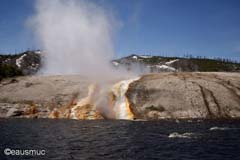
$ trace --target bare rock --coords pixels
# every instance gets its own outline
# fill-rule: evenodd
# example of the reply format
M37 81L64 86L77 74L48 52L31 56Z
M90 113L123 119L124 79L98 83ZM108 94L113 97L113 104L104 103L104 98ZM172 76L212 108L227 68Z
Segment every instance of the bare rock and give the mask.
M151 119L172 118L222 118L240 118L240 73L202 73L198 72L192 73L188 73L184 72L180 73L164 73L143 75L140 79L131 83L126 94L132 112L137 119L143 119L147 120ZM70 75L66 76L31 76L19 77L11 83L11 79L6 79L1 82L0 91L0 118L15 117L38 118L62 118L85 119L100 119L104 117L95 110L94 104L98 96L109 96L103 94L96 88L93 92L92 98L89 98L89 86L94 83L88 79L78 75ZM80 99L87 102L80 105L76 105ZM120 79L105 83L112 85ZM111 100L106 97L106 100Z
M14 108L12 108L7 112L6 117L12 117L19 116L23 115L24 111L20 109Z
M176 118L240 118L240 73L202 73L196 72L194 73L165 73L144 75L141 79L132 83L127 93L127 96L130 102L131 108L137 118L146 119Z

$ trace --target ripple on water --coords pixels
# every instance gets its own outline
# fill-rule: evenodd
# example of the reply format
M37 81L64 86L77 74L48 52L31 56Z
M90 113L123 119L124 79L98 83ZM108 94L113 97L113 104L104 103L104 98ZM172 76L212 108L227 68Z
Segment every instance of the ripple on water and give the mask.
M170 136L167 137L172 138L186 138L190 139L193 138L197 138L198 137L196 133L189 132L183 133L181 134L177 132L174 132L168 135Z
M240 129L240 128L236 128L224 127L220 127L214 126L216 127L212 127L208 130L212 131L216 131L217 130L221 131L228 130L236 130Z

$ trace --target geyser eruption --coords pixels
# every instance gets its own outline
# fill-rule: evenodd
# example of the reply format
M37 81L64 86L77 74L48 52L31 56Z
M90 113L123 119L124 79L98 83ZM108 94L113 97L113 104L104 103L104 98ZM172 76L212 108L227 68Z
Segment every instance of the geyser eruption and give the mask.
M43 64L41 72L43 74L80 74L90 79L97 87L89 86L89 92L87 97L83 99L78 99L78 103L71 103L67 106L60 107L53 110L49 117L56 118L90 119L92 119L99 117L99 110L104 117L122 119L132 119L133 116L129 108L128 100L125 96L128 86L133 80L120 82L120 85L115 85L112 92L110 88L116 80L125 79L134 76L128 72L114 70L111 61L114 55L114 49L112 41L112 37L116 20L109 16L110 15L107 10L91 2L83 0L36 0L36 12L29 20L31 26L38 42L44 51ZM116 98L114 102L114 106L109 105L109 92L111 92Z
M112 33L114 24L113 18L107 15L107 11L91 2L82 0L38 0L36 3L36 14L30 18L30 23L36 37L37 41L41 46L45 53L44 57L43 68L41 71L44 74L79 74L91 77L99 77L103 78L106 77L106 73L111 74L112 70L110 66L110 62L113 58L114 52L112 41Z

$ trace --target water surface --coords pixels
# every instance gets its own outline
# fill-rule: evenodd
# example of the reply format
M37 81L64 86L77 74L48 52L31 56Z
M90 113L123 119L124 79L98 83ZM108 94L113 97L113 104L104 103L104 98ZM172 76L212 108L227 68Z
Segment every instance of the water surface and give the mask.
M169 121L165 120L157 121L131 121L109 120L84 121L68 120L34 119L0 119L0 146L1 152L0 159L65 159L81 159L104 160L109 159L113 160L120 159L138 160L143 159L180 160L204 160L240 160L240 120L222 121L202 121L198 120L190 121ZM6 156L3 151L5 148L18 149L42 149L46 150L46 155L42 156Z

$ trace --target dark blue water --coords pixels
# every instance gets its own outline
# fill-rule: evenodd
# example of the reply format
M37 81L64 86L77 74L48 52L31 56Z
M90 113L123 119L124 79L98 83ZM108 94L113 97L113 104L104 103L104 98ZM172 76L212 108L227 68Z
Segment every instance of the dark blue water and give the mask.
M87 121L63 120L37 119L0 119L0 126L1 160L8 159L61 159L65 160L70 159L79 159L104 160L109 159L114 160L121 159L125 160L131 159L136 160L149 159L172 160L223 160L240 160L240 120L224 121L196 121L190 122L185 120L179 122L163 120L159 121ZM44 149L47 153L43 156L6 156L3 151L5 148L18 149Z

